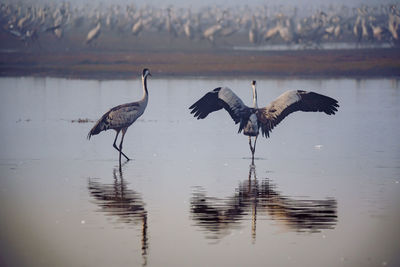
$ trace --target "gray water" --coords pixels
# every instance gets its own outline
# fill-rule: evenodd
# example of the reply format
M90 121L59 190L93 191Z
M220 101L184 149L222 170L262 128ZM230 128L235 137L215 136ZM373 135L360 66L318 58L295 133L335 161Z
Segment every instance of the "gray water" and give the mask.
M247 137L237 134L237 127L225 111L219 111L200 121L193 118L188 111L189 106L208 91L222 85L230 86L249 106L251 102L250 79L158 79L154 77L148 81L150 96L146 112L127 132L124 144L125 153L133 159L122 166L122 171L118 171L118 153L112 146L115 131L104 132L88 141L85 137L95 121L112 106L141 98L142 94L140 80L116 81L76 80L49 78L0 78L0 230L0 265L29 266L302 266L400 266L400 227L400 88L398 80L383 79L371 80L336 79L320 80L281 80L257 79L259 106L264 106L287 89L313 90L339 100L340 110L334 117L316 113L293 113L274 129L270 139L258 138L255 166L252 169ZM88 123L78 123L78 119L89 119Z

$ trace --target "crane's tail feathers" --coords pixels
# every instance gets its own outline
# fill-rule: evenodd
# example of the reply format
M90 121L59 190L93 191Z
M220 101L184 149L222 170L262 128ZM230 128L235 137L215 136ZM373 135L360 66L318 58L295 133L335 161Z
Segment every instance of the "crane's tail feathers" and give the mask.
M105 124L100 120L93 126L93 127L89 132L87 137L90 141L90 139L92 135L96 135L100 133L102 131L107 129Z
M88 134L87 137L90 141L91 136L94 135L98 134L99 132L94 131L97 129L93 128L92 128Z
M92 133L92 131L90 131L87 136L87 139L90 140L91 136L95 134Z

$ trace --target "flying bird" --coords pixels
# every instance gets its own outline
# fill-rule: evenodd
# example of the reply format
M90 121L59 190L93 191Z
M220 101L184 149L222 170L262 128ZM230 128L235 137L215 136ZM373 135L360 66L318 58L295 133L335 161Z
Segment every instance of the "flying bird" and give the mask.
M218 87L206 94L191 106L189 108L196 119L204 119L211 113L219 110L223 108L229 113L235 124L239 124L238 134L243 131L243 134L249 137L249 144L252 155L252 164L254 164L254 156L257 138L261 129L262 135L268 138L271 131L277 125L287 116L295 111L316 112L323 112L329 115L334 115L339 106L337 100L317 93L299 90L292 90L284 93L264 108L258 108L257 101L256 81L252 81L253 103L253 107L246 106L243 102L232 90L227 87ZM252 146L251 137L255 137L254 146Z
M142 99L136 102L126 103L112 108L101 117L93 127L90 131L87 137L90 139L92 135L96 135L103 131L110 129L116 130L116 136L114 140L113 147L119 151L119 162L121 167L121 154L129 161L130 160L122 151L122 146L125 134L129 126L133 124L144 112L146 108L148 101L147 76L151 76L150 71L146 68L142 72L143 95ZM117 147L116 142L120 131L122 131L122 135L120 143L119 148Z

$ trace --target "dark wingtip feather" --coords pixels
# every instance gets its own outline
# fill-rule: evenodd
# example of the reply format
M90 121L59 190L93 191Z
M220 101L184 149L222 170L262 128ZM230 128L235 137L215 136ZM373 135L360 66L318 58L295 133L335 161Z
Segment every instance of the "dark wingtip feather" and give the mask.
M201 98L188 108L191 110L191 114L198 119L203 119L207 117L209 113L213 112L221 108L218 103L218 93L220 89L221 88L217 88L207 93Z
M338 110L339 106L338 101L332 98L330 98L331 102L329 107L330 109L330 113L327 114L331 115L334 115Z

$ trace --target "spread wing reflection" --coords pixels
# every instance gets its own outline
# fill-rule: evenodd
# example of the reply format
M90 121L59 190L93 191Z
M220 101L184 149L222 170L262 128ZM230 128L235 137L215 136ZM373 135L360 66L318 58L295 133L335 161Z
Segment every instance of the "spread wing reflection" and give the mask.
M232 196L222 199L215 198L207 196L206 192L200 187L195 188L191 200L191 214L196 226L197 225L206 233L206 237L210 239L220 239L224 236L230 233L231 229L240 228L243 220L248 220L251 216L252 226L252 237L254 241L256 237L256 230L257 214L261 214L266 215L268 219L275 221L279 225L286 226L290 231L315 233L325 229L333 229L337 221L337 203L335 199L331 198L320 200L306 199L295 199L284 195L276 189L276 186L267 178L261 180L257 180L255 170L255 165L250 165L249 178L239 184ZM251 179L253 175L255 179Z
M123 174L121 169L113 169L113 177L114 181L113 184L105 184L100 182L98 178L89 178L88 183L88 191L94 200L93 202L99 206L101 212L116 218L118 223L124 223L130 225L141 225L142 229L141 230L142 235L141 246L144 263L145 266L147 262L148 239L147 212L145 208L145 204L142 199L141 195L133 190L128 188L128 183L125 182L123 178Z

